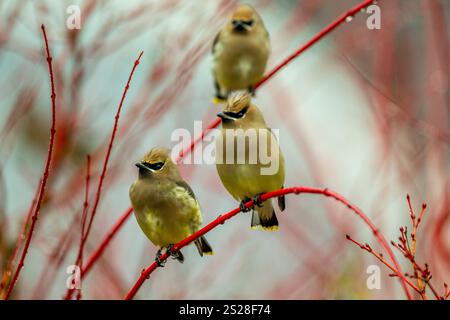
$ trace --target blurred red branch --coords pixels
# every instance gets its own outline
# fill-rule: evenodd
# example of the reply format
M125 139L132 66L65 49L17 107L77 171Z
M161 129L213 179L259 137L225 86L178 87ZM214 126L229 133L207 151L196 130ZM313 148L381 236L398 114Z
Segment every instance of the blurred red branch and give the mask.
M82 240L82 244L86 242L90 232L92 225L98 206L100 200L103 183L105 178L109 160L113 145L118 126L119 119L121 110L127 93L129 89L131 80L143 54L142 50L138 57L135 61L132 69L130 73L123 93L121 98L115 118L114 126L112 132L102 171L100 177L99 182L96 193L93 207L90 216L86 231ZM65 299L69 299L74 291L69 289L67 292ZM83 274L83 270L81 270L81 274Z
M255 90L258 88L271 78L293 60L339 26L345 21L347 17L356 15L364 8L372 4L375 0L365 0L339 17L323 29L309 41L291 55L285 59L255 85ZM85 273L89 271L95 263L95 262L101 255L111 240L120 229L124 223L130 216L133 211L130 206L122 215L107 235L102 241L98 248L91 255L88 260L88 263L84 269ZM197 137L192 142L190 146L180 152L177 160L179 161L193 150L197 143L203 139L207 135L209 131L217 127L221 123L221 119L217 118Z
M6 294L5 301L9 298L14 288L24 264L25 258L28 252L28 249L30 245L34 229L40 210L45 191L45 189L48 179L53 150L54 141L56 130L56 98L51 53L50 53L48 41L44 25L41 25L41 27L45 43L49 73L51 85L52 118L52 123L50 133L49 145L46 162L42 179L39 188L39 196L31 218L31 222L28 233L20 259L13 277Z
M363 9L375 2L374 0L365 0L356 6L352 8L343 14L323 29L311 39L307 43L285 59L277 66L270 72L259 81L254 87L257 88L264 83L288 64L302 53L315 44L325 36L335 29L340 25L345 22L350 17L352 18Z
M337 201L345 205L352 211L358 215L371 230L383 248L384 248L394 264L397 276L402 280L402 284L408 299L412 298L406 286L407 280L403 274L393 252L388 243L383 236L368 217L357 207L341 195L327 189L322 189L299 186L281 189L266 193L260 196L261 202L271 198L289 194L296 194L296 195L304 193L311 194L318 194L335 199ZM176 252L178 251L195 240L239 213L241 209L238 207L217 218L198 231L173 246L171 251ZM129 300L133 298L146 279L148 279L153 271L158 267L155 261L147 269L143 270L139 278L127 294L124 299ZM244 203L247 208L251 208L253 205L253 200ZM167 253L165 253L160 257L161 261L165 261L168 257Z

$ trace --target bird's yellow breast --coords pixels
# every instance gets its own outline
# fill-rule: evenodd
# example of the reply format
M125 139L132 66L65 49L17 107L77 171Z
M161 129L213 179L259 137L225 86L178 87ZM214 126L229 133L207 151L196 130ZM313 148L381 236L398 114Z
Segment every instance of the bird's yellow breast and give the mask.
M216 166L219 176L224 186L233 197L238 200L242 200L246 197L250 198L256 195L267 192L279 189L283 186L285 177L284 166L284 158L277 143L276 147L276 154L278 163L278 167L274 174L262 174L262 168L267 166L261 164L259 152L257 155L257 159L256 163L249 162L248 156L245 158L245 162L241 164L238 163L236 158L237 150L234 149L234 163L226 163L227 159L227 147L225 142L222 147L222 157L223 163L217 163ZM250 151L256 152L248 147L246 143L245 154L248 155ZM224 133L222 132L222 138Z
M245 89L256 82L262 77L265 70L270 50L268 40L260 37L240 36L231 36L223 36L221 41L215 46L214 61L214 71L216 79L220 85L228 89L236 90Z
M156 188L145 186L145 187L133 185L130 191L130 196L138 223L145 234L153 244L162 247L179 242L194 232L198 230L202 222L201 212L197 201L189 193L185 188L173 184L166 186L160 186Z

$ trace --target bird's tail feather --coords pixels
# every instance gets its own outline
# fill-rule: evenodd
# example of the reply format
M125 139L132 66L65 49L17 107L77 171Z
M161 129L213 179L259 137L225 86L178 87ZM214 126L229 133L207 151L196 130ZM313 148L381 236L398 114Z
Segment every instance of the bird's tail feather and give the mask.
M261 223L259 217L259 215L254 209L252 213L251 228L253 229L257 229L257 227L261 225Z
M280 210L280 211L284 211L286 206L285 200L285 196L284 195L279 197L278 198L278 206Z
M212 255L214 254L213 250L208 242L204 236L201 236L201 237L195 240L195 242L194 242L197 248L200 255L201 256L203 256L203 254L208 255Z
M173 256L172 254L173 259L176 259L178 262L183 263L184 261L184 256L181 251L177 251Z
M257 207L254 211L252 217L252 221L251 226L254 230L259 224L263 230L270 231L274 231L278 230L279 223L272 205L271 201L267 201L262 204L262 207Z

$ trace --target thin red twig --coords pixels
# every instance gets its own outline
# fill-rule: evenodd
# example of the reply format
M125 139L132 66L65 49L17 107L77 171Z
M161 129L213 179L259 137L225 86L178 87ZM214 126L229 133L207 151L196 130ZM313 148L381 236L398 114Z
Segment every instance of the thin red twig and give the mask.
M300 187L294 187L286 188L266 193L259 197L263 201L271 198L289 194L300 194L304 193L313 194L320 194L324 196L332 198L345 205L351 210L359 216L372 231L374 235L378 240L380 244L386 251L393 263L398 277L403 280L401 282L406 288L406 284L407 280L404 276L392 250L391 249L388 243L379 231L371 221L361 210L339 194L327 189L322 189L298 186ZM240 212L240 208L238 207L223 215L221 215L201 229L173 246L171 251L176 252L189 244L216 227L220 225ZM143 270L139 278L123 299L128 300L132 299L145 281L157 267L156 261L147 268L148 269ZM253 200L246 202L245 206L250 209L253 205ZM167 253L165 253L160 257L161 261L165 261L168 257ZM411 297L408 288L404 290L410 300Z
M417 232L419 225L421 221L426 208L426 204L422 204L422 209L418 218L416 216L412 207L411 200L409 194L407 196L407 202L409 207L411 222L413 229L411 233L411 245L410 252L413 258L415 257L416 248L417 236ZM422 289L422 282L419 278L418 275L418 271L416 267L414 267L414 274L417 280L418 287Z
M14 288L20 274L21 270L24 265L25 258L28 252L28 249L30 245L34 229L40 210L42 201L45 191L45 189L48 179L53 151L54 140L56 131L56 97L52 64L52 58L50 53L48 41L44 25L41 25L41 27L45 43L47 57L51 86L52 119L52 124L50 132L49 146L43 175L40 186L39 196L33 214L31 218L31 222L27 238L18 264L12 280L9 286L5 299L7 300L10 296Z
M347 240L351 241L362 249L368 252L374 256L381 262L386 266L393 272L390 276L397 276L398 272L395 267L390 264L384 257L382 253L379 253L375 252L369 244L363 244L358 241L354 239L349 235L346 235ZM410 280L406 279L406 283L419 294L421 295L422 299L426 300L426 296L425 296L423 291L411 282Z
M99 247L92 253L85 266L82 267L80 277L81 281L92 267L106 247L117 232L126 221L133 211L130 207L126 212L115 224L111 229ZM67 293L65 299L71 299L73 292L73 290L68 296Z
M103 183L105 178L109 160L113 145L118 126L119 119L121 110L127 93L129 89L131 80L143 54L142 50L138 57L135 61L132 69L130 73L120 101L116 115L114 125L111 136L107 152L105 158L103 168L100 177L99 182L96 193L93 207L90 216L87 228L83 237L83 242L86 242L90 232L100 200ZM66 294L65 299L70 299L73 291L69 289ZM83 270L81 270L81 275L83 275Z
M90 232L100 200L103 183L105 178L109 160L113 145L118 126L118 123L122 106L129 88L132 77L143 53L143 50L135 61L132 69L128 78L127 83L121 98L117 112L115 117L114 126L112 131L111 136L103 166L98 185L94 203L90 216L90 218L86 232L86 239Z
M426 263L422 266L418 264L412 251L412 249L409 243L408 235L406 227L401 227L400 230L401 236L398 238L399 242L397 243L391 241L392 246L393 246L403 254L405 258L409 260L412 266L413 270L413 275L404 274L418 281L418 287L422 292L421 296L425 300L426 298L425 292L427 286L428 286L437 300L444 299L444 297L439 295L439 294L432 284L431 281L432 275L428 264ZM422 213L426 207L422 206Z
M330 24L322 30L308 42L287 58L277 66L255 85L255 90L258 88L271 78L290 62L312 46L325 36L342 24L348 16L353 16L374 2L373 0L366 0L348 11ZM121 216L113 228L103 240L99 246L89 258L88 263L85 268L85 272L89 271L95 262L102 254L107 245L132 213L133 209L130 207ZM177 163L185 156L191 152L199 141L200 141L207 135L209 131L217 127L221 123L221 119L217 118L197 137L193 141L190 146L180 152Z
M434 287L431 282L432 275L428 265L425 263L423 267L416 262L415 256L416 238L418 227L423 217L426 208L426 204L422 204L422 208L418 218L416 215L412 206L410 196L406 196L409 209L409 214L411 219L413 230L410 235L411 240L411 244L410 246L408 235L407 226L399 228L400 233L399 242L391 241L391 245L398 249L403 256L411 263L413 269L413 273L412 275L405 273L405 282L407 284L419 294L423 300L427 300L426 288L428 286L437 300L445 300L447 296L447 286L444 282L444 292L441 296ZM351 236L347 235L346 238L350 241L357 245L362 249L370 253L389 268L394 273L389 276L397 277L401 272L396 266L392 266L389 262L386 261L381 253L376 253L369 244L363 244L352 238ZM406 277L417 280L417 285L407 279Z
M177 164L178 163L188 154L193 150L198 143L198 142L202 141L207 134L213 129L217 127L221 122L221 118L218 117L209 125L205 129L199 136L194 139L188 147L180 151L180 152L176 160Z
M133 209L130 207L119 219L114 225L103 240L101 244L97 248L91 255L88 260L85 266L82 268L81 277L82 278L87 274L94 264L102 254L106 247L118 231L127 220L129 216L133 213Z
M88 213L89 202L88 201L90 181L90 171L91 159L89 155L87 157L85 191L85 195L83 205L83 209L81 219L81 233L79 250L77 256L75 263L81 270L83 263L83 254L84 248L86 241L86 232L85 230ZM70 300L72 296L74 289L68 289L64 300ZM77 300L81 299L81 288L80 288L77 295Z
M87 155L87 163L86 174L85 195L83 205L83 209L81 221L81 229L80 246L79 261L77 261L80 266L81 267L83 263L83 248L86 241L86 229L85 231L88 213L89 203L88 199L89 195L90 177L90 172L91 160L90 155Z
M22 246L22 242L26 239L29 223L38 198L41 184L43 180L40 180L31 204L30 206L22 227L22 230L18 238L13 252L7 264L7 266L3 274L2 279L0 286L0 299L2 298L4 291L7 287L9 285L9 281L11 277L13 267Z
M347 20L348 17L353 17L357 14L363 9L367 7L372 4L375 0L365 0L356 6L352 8L343 14L323 29L311 39L307 43L285 59L270 72L265 76L255 85L255 89L262 85L269 79L302 53L315 44L321 39Z

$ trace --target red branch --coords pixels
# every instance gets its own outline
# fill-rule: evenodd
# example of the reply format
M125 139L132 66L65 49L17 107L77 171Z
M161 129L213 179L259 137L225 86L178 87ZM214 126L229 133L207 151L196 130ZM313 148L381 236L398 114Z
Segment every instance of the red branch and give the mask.
M197 137L191 142L190 146L180 151L180 152L176 161L178 163L188 154L193 150L198 143L198 142L202 141L207 134L213 129L217 127L221 122L221 118L218 117Z
M30 245L34 229L40 210L45 191L45 189L48 179L53 151L54 140L56 131L56 98L52 63L52 59L49 48L48 41L44 25L41 26L46 48L47 60L49 71L51 86L52 119L52 124L50 132L49 146L43 176L39 188L40 188L39 195L33 214L31 218L31 223L22 254L11 282L5 297L5 301L10 297L24 264L25 258L28 252L28 249Z
M398 249L407 260L409 260L414 271L412 275L405 273L405 282L407 284L419 294L423 300L427 300L426 288L428 286L437 300L444 300L448 297L447 286L444 282L444 294L441 296L434 287L430 281L432 277L428 264L425 263L423 267L416 262L415 255L416 238L417 230L426 208L426 204L422 204L422 208L418 218L417 217L412 207L410 196L407 194L407 201L413 229L410 236L412 244L410 246L408 235L407 226L399 228L400 233L399 242L391 241L391 245ZM350 241L357 245L362 249L368 252L374 256L394 273L389 275L396 278L401 272L396 266L392 266L389 262L386 261L381 253L376 253L369 244L363 244L352 238L351 236L347 235L346 238ZM406 277L417 280L417 285L407 279Z
M114 236L119 230L133 212L133 210L130 206L114 225L103 240L100 246L98 246L96 250L92 253L88 260L86 264L82 269L81 278L83 278L85 274L89 271L97 260L101 255L107 246Z
M371 221L361 210L339 194L327 189L322 189L305 187L299 186L301 187L292 187L266 193L259 197L263 201L271 198L289 194L299 194L303 193L314 194L320 194L324 196L332 198L345 205L351 210L359 216L372 231L374 235L378 240L380 244L386 251L393 263L397 271L397 276L402 279L402 285L404 286L407 297L411 299L410 293L406 285L407 280L404 276L396 259L395 256L388 243L379 231ZM241 212L239 207L223 215L221 215L201 229L173 246L171 251L176 252L224 222ZM127 294L124 299L129 300L133 298L146 279L148 279L153 271L158 267L155 261L147 269L143 270L139 278ZM250 209L253 205L253 200L246 202L245 206ZM167 253L165 253L160 257L161 261L165 261L168 257Z
M358 5L351 9L346 13L342 15L322 30L308 42L291 55L284 60L255 85L255 90L258 88L271 78L289 63L324 37L343 23L347 17L356 15L364 8L365 8L374 2L374 0L365 0ZM107 235L103 240L100 245L89 258L88 263L85 268L85 272L88 272L96 261L102 254L104 250L116 233L122 226L125 221L126 221L133 211L134 210L130 207L122 215ZM221 119L217 118L197 137L192 142L190 146L180 152L177 160L179 161L193 150L197 143L203 139L207 135L209 131L217 127L221 123Z
M350 9L350 10L343 14L323 29L309 41L303 46L296 51L284 60L255 85L255 89L259 87L288 64L302 53L315 44L321 39L347 20L348 16L352 18L363 9L367 7L372 4L375 0L365 0L358 5Z
M85 230L86 228L86 223L88 215L88 209L89 205L88 200L89 193L90 177L90 166L91 162L88 154L87 159L86 179L85 186L85 194L81 219L81 233L79 250L77 256L75 263L81 270L83 263L83 254L84 248L87 238L87 234ZM70 300L72 296L74 289L68 289L64 300ZM80 289L77 296L77 300L81 299L81 289Z
M393 272L390 276L396 277L398 273L398 270L387 261L384 257L382 253L378 253L374 251L370 245L366 243L364 244L352 238L350 235L346 235L346 239L350 241L358 246L362 249L368 252L374 256L381 262L386 266ZM410 280L406 279L406 283L419 294L421 295L424 300L426 299L424 296L424 292L411 282Z
M83 263L83 249L87 238L87 234L85 230L88 213L89 204L88 199L89 195L90 177L90 170L91 160L89 155L87 155L87 163L86 176L85 191L85 195L83 205L83 209L81 221L81 229L80 248L78 257L77 262L80 267Z
M86 242L90 232L92 225L98 206L101 197L101 193L103 184L106 174L108 164L114 141L118 126L119 119L121 110L127 93L130 86L130 82L143 54L143 50L135 61L132 69L130 73L123 93L121 98L115 118L114 126L112 132L102 171L100 177L98 186L93 207L90 216L89 222L82 242ZM69 299L74 291L69 289L66 294L65 299ZM81 278L83 275L83 270L81 270Z
M122 106L129 88L132 77L139 62L143 54L143 50L137 59L134 63L133 67L128 78L124 91L121 98L117 112L115 118L114 126L112 132L108 148L104 162L98 185L94 203L91 213L90 218L86 232L86 239L88 235L89 235L96 212L100 201L102 188L103 184L105 178L109 160L113 145L118 126L118 123Z

